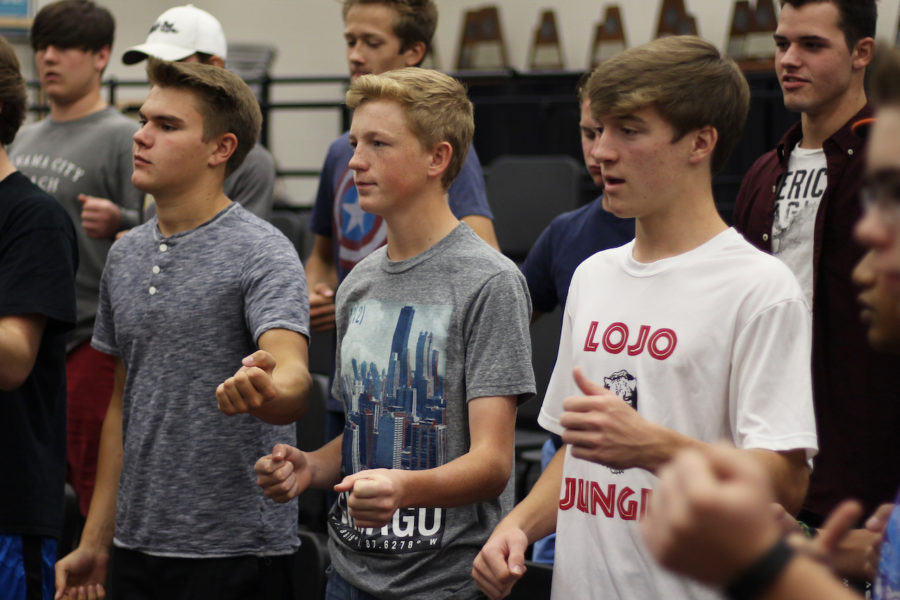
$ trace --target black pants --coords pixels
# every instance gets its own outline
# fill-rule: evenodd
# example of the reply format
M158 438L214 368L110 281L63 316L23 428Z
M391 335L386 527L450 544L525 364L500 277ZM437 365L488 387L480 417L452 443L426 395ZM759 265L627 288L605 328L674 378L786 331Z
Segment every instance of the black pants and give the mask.
M121 548L114 548L110 567L108 597L112 600L201 600L205 599L228 600L291 600L296 597L295 578L296 560L294 555L265 557L249 556L204 559L159 557Z

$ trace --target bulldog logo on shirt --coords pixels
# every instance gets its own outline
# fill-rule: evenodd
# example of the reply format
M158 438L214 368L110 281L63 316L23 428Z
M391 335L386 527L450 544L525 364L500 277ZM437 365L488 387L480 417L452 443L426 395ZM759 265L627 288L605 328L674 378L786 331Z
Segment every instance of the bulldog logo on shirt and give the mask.
M603 377L603 385L611 391L621 398L633 408L637 411L637 403L638 395L636 378L625 370L621 370L613 373L608 377Z
M608 377L603 377L603 385L636 410L638 406L638 397L637 382L635 377L625 370L620 370L613 373ZM613 474L622 474L624 470L610 469Z

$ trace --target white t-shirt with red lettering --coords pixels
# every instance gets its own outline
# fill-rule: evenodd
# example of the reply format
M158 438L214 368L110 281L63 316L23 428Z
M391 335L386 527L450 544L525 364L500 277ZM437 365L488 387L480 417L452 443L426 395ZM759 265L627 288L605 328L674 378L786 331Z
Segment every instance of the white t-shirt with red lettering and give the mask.
M810 375L810 309L794 276L782 262L753 248L732 228L687 253L650 263L639 263L632 258L633 243L591 256L574 273L564 314L559 354L538 421L551 432L562 434L559 422L565 397L581 394L572 377L572 369L579 365L588 378L613 390L647 419L708 443L726 439L741 448L761 448L780 451L804 448L810 458L817 452ZM646 509L657 477L639 467L618 471L567 454L560 493L553 589L554 600L577 598L716 598L717 592L664 571L644 548L637 521Z

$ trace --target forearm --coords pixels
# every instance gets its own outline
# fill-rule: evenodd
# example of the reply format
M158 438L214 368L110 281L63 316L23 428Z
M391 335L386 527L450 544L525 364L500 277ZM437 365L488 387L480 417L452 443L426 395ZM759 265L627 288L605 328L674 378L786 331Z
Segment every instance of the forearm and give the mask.
M660 468L669 462L679 451L690 448L699 449L709 448L709 444L682 434L676 431L654 423L650 423L651 430L639 454L639 460L636 466L657 474Z
M123 452L122 421L122 393L124 389L125 374L120 359L116 360L114 391L102 426L95 483L88 514L81 538L80 545L104 552L110 545L113 539L118 487L121 473Z
M763 465L771 479L776 501L792 514L799 512L807 491L809 480L809 470L806 463L804 450L796 450L782 453L764 449L747 449L746 451ZM635 465L657 474L661 467L667 463L681 450L691 448L703 450L709 448L710 444L691 438L675 431L655 424L651 424L655 431L651 431L640 453L640 461Z
M276 365L272 375L273 382L276 392L275 398L258 408L251 409L250 413L261 420L271 424L289 424L297 421L305 415L308 405L308 394L312 384L312 380L307 368L307 362L305 358Z
M509 480L514 454L516 400L515 396L483 396L468 401L470 442L468 452L440 466L428 470L392 471L392 475L399 480L397 503L400 507L452 507L494 499L502 493Z
M262 394L264 401L259 406L251 407L248 412L263 421L277 425L289 424L299 420L306 412L308 395L312 382L308 369L308 342L306 337L295 331L278 328L265 331L259 338L258 342L260 350L244 361L244 368L253 365L249 372L251 377L259 375L253 368L271 369L269 382L264 378L259 379L254 392Z
M556 524L566 447L562 446L556 453L526 497L498 524L494 531L514 528L523 530L530 544L556 531Z
M487 452L471 451L439 467L423 470L398 471L397 475L401 476L403 493L400 499L400 507L454 507L493 499L500 495L508 482L511 469L511 460L505 456L500 458Z
M13 315L0 318L0 390L9 391L16 389L24 383L34 366L46 320L43 316L33 315L25 316Z
M810 474L806 459L805 450L794 450L786 452L778 452L761 449L746 449L766 470L771 480L776 501L784 507L791 515L796 515L800 510L808 488Z
M341 481L341 454L343 434L341 434L314 452L305 453L311 479L309 486L317 489L332 490L333 486Z

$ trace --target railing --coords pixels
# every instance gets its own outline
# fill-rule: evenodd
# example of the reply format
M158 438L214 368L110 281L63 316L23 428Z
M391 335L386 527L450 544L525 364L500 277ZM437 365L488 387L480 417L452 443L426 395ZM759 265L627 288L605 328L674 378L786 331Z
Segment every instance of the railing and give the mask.
M486 172L493 159L504 154L568 154L580 162L582 158L577 124L579 112L575 95L575 84L582 73L569 71L522 73L512 70L485 72L468 72L454 74L466 84L475 109L476 131L475 146ZM797 117L784 110L781 92L773 73L747 73L751 89L751 114L743 137L724 171L715 178L716 196L724 214L728 215L743 174L757 156L775 145L785 129ZM279 86L301 85L348 84L347 76L311 76L279 77L264 76L246 80L257 93L263 115L263 125L260 142L269 148L273 112L333 109L340 115L341 131L349 127L349 117L344 108L342 97L331 101L272 101L273 90ZM103 81L108 103L119 106L123 89L147 86L146 80L127 80L111 77ZM290 178L317 178L320 172L318 168L279 167L278 176ZM48 107L37 102L29 108L33 112L46 114ZM585 175L585 198L594 193L590 179ZM136 113L136 106L124 106L125 112ZM37 82L28 82L32 89L38 89Z

